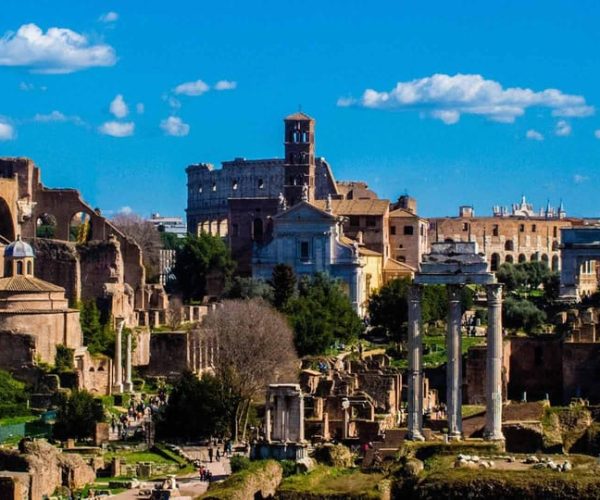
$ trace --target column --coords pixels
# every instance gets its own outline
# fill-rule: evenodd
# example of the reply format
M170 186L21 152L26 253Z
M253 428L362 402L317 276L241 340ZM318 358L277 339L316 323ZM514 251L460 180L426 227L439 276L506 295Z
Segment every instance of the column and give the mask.
M130 331L127 333L126 350L125 375L124 392L133 392L132 375L132 334Z
M271 400L270 393L267 392L266 402L265 407L265 438L267 442L271 442Z
M124 324L124 319L117 319L117 327L115 337L114 369L113 393L120 394L123 392L123 388L122 357L122 332Z
M422 412L423 400L422 359L421 305L422 289L420 285L412 285L409 292L408 317L408 361L409 365L408 372L408 429L407 438L413 440L424 440L422 433Z
M486 377L486 420L484 437L489 440L504 440L502 429L502 357L503 349L502 326L502 285L498 284L486 285L488 309L487 350Z
M462 315L461 306L461 285L447 285L448 301L447 336L447 355L448 359L446 376L447 390L446 394L447 406L447 412L448 434L450 439L460 439L462 434L462 420L461 416L462 406L462 377L461 324Z

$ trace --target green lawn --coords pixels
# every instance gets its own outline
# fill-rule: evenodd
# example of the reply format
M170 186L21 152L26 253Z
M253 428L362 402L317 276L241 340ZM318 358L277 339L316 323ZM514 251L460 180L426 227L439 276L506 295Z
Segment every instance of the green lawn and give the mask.
M446 335L423 335L423 341L424 351L427 353L423 355L423 366L427 368L433 368L441 365L447 362L446 347ZM465 354L471 346L485 344L485 337L470 337L462 336L462 353ZM394 359L392 364L401 368L408 368L408 360L404 358L402 359Z
M9 425L13 425L31 422L39 419L39 416L29 415L24 415L26 416L8 417L0 419L0 426Z

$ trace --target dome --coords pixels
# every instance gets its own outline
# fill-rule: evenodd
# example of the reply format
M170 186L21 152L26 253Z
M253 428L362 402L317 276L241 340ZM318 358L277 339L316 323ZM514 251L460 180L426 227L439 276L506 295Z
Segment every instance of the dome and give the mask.
M13 242L6 246L4 254L6 258L19 258L34 257L34 252L32 247L27 243L21 240L20 236L18 236L16 241Z

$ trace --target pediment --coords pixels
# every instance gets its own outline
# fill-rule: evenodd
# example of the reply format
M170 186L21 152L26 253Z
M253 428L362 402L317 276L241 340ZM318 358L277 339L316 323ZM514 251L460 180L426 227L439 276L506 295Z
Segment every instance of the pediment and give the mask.
M317 220L326 221L330 221L335 220L335 216L332 214L324 211L307 202L300 202L286 211L276 215L275 218L282 222L287 221L308 220L313 221Z

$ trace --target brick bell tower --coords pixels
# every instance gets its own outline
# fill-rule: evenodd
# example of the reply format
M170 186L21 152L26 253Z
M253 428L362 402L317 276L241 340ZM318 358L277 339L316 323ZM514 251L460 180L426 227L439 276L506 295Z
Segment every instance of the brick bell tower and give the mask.
M304 191L308 201L313 201L315 197L315 175L314 136L315 120L301 111L288 116L284 119L285 129L284 145L285 149L285 168L284 195L289 208L302 200Z

